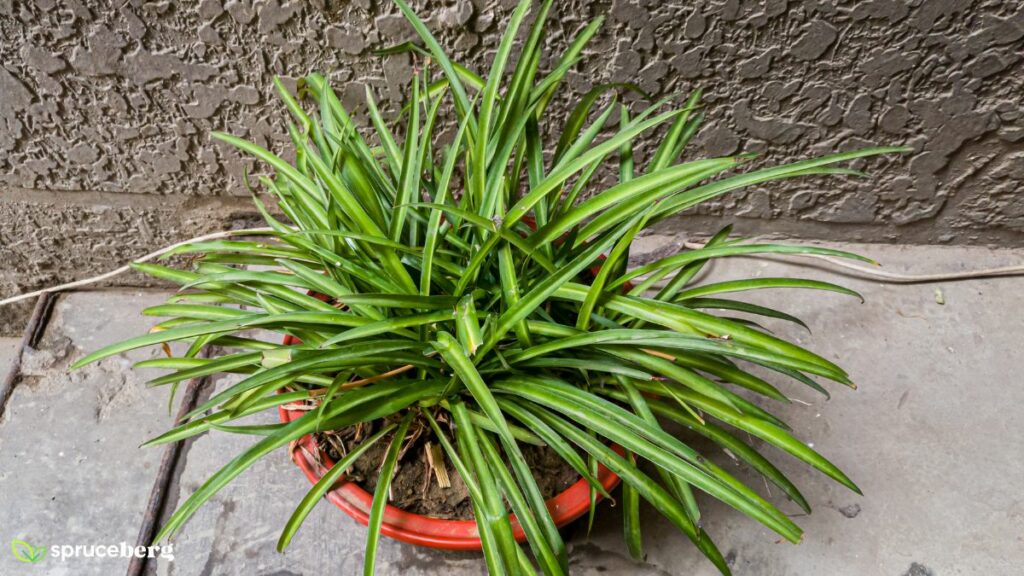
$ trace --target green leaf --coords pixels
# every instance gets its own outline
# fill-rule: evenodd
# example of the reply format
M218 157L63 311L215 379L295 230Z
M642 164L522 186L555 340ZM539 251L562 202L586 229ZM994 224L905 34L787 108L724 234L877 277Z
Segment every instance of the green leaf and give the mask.
M502 336L515 324L523 320L539 306L569 281L593 263L601 253L608 249L615 240L614 235L603 241L589 246L570 262L540 282L517 302L500 316L495 327L485 342L483 348L486 352L494 347ZM627 230L629 222L622 228Z
M571 176L592 162L616 150L624 143L630 141L640 134L678 115L680 111L669 111L648 119L635 122L627 127L623 127L617 134L592 147L574 160L559 167L550 174L540 183L511 207L503 219L503 228L509 229L531 210L535 205L556 189Z
M590 347L597 346L604 350L616 350L607 348L615 345L639 348L653 348L711 353L751 360L762 360L806 370L819 370L820 366L796 357L777 353L755 346L746 346L724 339L712 339L690 334L678 334L672 331L628 329L611 329L587 333L580 333L570 328L560 332L568 337L546 342L509 357L508 361L513 364L556 351L579 347ZM535 331L549 329L539 323L530 323ZM619 353L629 355L629 349L622 349Z
M226 307L195 304L164 304L147 308L142 311L142 315L165 317L175 316L190 319L216 321L236 319L253 316L252 312Z
M185 417L190 418L209 410L220 404L249 391L271 383L282 382L282 378L313 373L319 370L336 370L340 368L365 366L380 363L409 363L420 364L427 360L420 356L401 355L402 351L419 348L420 344L416 342L393 340L380 340L351 344L342 349L306 351L293 355L293 350L287 350L287 361L280 363L276 362L269 368L253 375L214 394L205 402L197 407Z
M737 163L735 158L715 158L678 165L628 180L593 196L551 222L530 239L535 243L551 241L577 225L589 221L580 231L575 243L580 245L593 236L637 213L647 210L660 199L669 196L728 168Z
M384 517L384 512L389 496L390 486L400 451L415 413L410 411L406 413L394 434L383 462L379 470L379 474L369 515L367 543L365 549L364 576L373 576L377 549Z
M462 402L455 402L451 404L452 415L455 422L459 448L471 468L471 478L475 478L481 494L480 506L474 505L474 514L478 525L489 533L494 542L494 565L502 565L516 574L514 567L519 564L518 547L494 477L484 457L478 441L478 435L466 408Z
M618 278L610 287L614 288L622 285L634 279L666 267L673 267L690 262L713 258L759 254L811 254L859 260L874 264L878 264L871 259L847 252L838 250L809 246L769 244L746 244L742 245L733 245L693 250L670 256L637 268Z
M722 342L729 340L755 347L744 350L749 353L758 348L777 355L775 359L784 363L805 365L803 370L818 374L848 385L852 384L843 370L833 363L796 345L733 322L691 310L682 306L633 297L609 296L606 304L607 308L686 334L701 334L718 339ZM559 288L554 295L581 302L585 295L583 287L569 283Z
M579 389L569 390L562 384L546 378L542 384L521 378L494 383L495 388L557 411L575 420L586 427L659 466L703 491L762 523L794 543L799 541L801 530L773 506L749 491L740 491L740 484L719 469L713 473L707 469L708 463L693 450L659 428L653 427L635 415Z
M728 451L733 456L743 461L781 489L807 513L811 512L809 504L794 484L766 458L749 446L714 424L698 422L685 412L665 402L655 399L648 399L647 402L653 411L660 415L667 417L694 432L709 439ZM627 395L621 392L609 390L604 392L611 397L625 400Z
M864 298L857 292L839 285L821 281L793 278L757 278L746 280L737 280L706 284L680 292L675 298L677 302L716 294L768 288L801 288L830 291L857 297L863 304Z
M440 233L440 224L443 213L440 207L445 205L448 200L450 183L455 169L456 161L460 158L459 151L464 139L468 122L464 120L460 125L453 142L446 152L443 170L437 185L437 191L433 200L425 238L421 268L420 287L420 293L427 297L431 292L431 281L433 277L433 261Z
M257 461L271 452L315 430L317 421L315 414L309 413L287 424L274 433L264 438L235 458L206 481L172 515L154 539L157 542L174 535L195 512L198 508L232 480ZM428 395L437 393L440 387L432 386L413 387L386 382L353 391L336 399L325 415L328 419L343 415L362 404L387 398L392 402L388 407L395 412Z
M469 100L455 67L440 45L416 14L404 0L394 0L406 18L427 46L430 52L444 72L455 99L455 104L461 118L472 117ZM475 121L470 123L475 126Z
M524 532L536 558L540 561L542 572L546 575L561 575L567 573L567 568L555 554L545 532L542 528L511 474L506 468L500 453L486 435L478 430L478 439L484 455L502 490L516 515L518 521ZM541 514L547 514L546 510Z
M647 96L639 86L629 83L606 83L596 85L581 97L567 118L565 123L561 130L553 157L556 163L562 156L565 150L569 148L570 144L576 140L588 116L597 100L606 93L615 90L628 90L645 97Z
M344 473L381 438L395 430L396 424L390 424L360 443L335 464L319 479L302 500L286 524L277 544L277 550L282 553L287 547L303 522L316 505L335 485Z
M428 422L446 453L447 458L451 461L465 484L469 493L474 512L476 518L486 518L489 503L475 479L475 474L471 472L468 466L460 455L455 449L435 419L430 415L429 411L424 411L423 415ZM505 566L501 555L502 551L490 523L486 522L477 522L485 561L490 575L496 575L505 574Z
M747 303L724 299L710 298L689 298L685 304L688 307L696 309L706 308L740 311L763 316L785 320L799 325L809 331L811 330L803 321L796 317L767 307Z
M412 206L433 208L437 210L457 216L480 228L496 234L500 239L510 243L535 260L547 270L554 270L554 265L541 254L536 254L526 240L512 232L496 227L493 222L471 212L457 207L431 203L416 203ZM467 273L473 271L467 267Z
M454 316L452 309L441 311L386 319L347 330L329 338L321 344L321 349L344 342L393 332L397 329L421 326L453 320Z
M603 464L622 479L623 483L631 485L639 494L689 538L723 575L729 575L731 572L723 557L709 537L701 532L691 523L679 502L666 490L625 459L603 444L535 403L525 405L546 423L561 434L597 458Z
M698 89L691 94L683 108L685 111L672 124L657 149L650 162L649 172L658 170L674 163L686 142L685 134L691 114L698 104L702 94L702 90Z
M700 526L701 522L700 512L692 490L689 484L669 474L664 469L657 469L664 484L669 487L676 496L683 504L690 521L696 526ZM626 399L636 414L653 426L661 426L642 394L624 378L618 378L619 385L626 391Z
M627 549L634 560L642 561L646 558L643 550L639 510L640 494L631 483L623 484L621 497L623 509L624 535ZM635 458L632 453L627 453L626 457L630 465L636 466Z
M482 335L473 297L471 294L463 297L457 305L455 315L458 340L464 344L466 352L471 356L474 355L477 349L482 344Z
M545 501L520 449L510 430L504 415L489 388L463 351L463 346L446 332L439 332L434 346L448 363L470 393L483 412L494 424L503 447L509 456L509 461L530 504L530 508L552 547L562 568L567 570L567 554L559 532L547 510Z
M158 332L151 333L109 345L85 356L72 364L70 369L78 369L85 365L110 356L146 346L179 340L209 334L219 334L226 333L236 330L255 317L261 317L265 315L255 315L240 319L226 320L214 322L190 324Z
M478 118L478 131L473 135L474 141L473 152L469 166L470 185L468 191L476 197L477 205L484 217L494 216L498 198L493 196L496 190L486 188L486 178L488 170L487 155L487 146L490 141L491 121L498 92L517 32L533 0L520 0L509 19L492 62L491 69L481 96Z
M738 415L713 400L700 397L685 390L680 390L679 393L692 403L721 421L751 434L773 445L812 466L856 493L862 494L861 490L837 467L804 443L796 439L787 431L762 419L744 415ZM647 384L638 382L636 387L657 392Z
M875 147L823 156L779 166L771 167L730 177L692 190L687 193L661 205L656 213L659 219L670 216L689 207L736 189L763 182L785 178L824 173L830 173L826 167L831 164L848 161L863 157L895 153L905 153L913 151L911 147Z
M501 398L496 398L501 408L511 416L522 423L543 439L545 444L555 452L583 478L588 482L593 490L607 499L611 497L580 455L561 435L530 412L524 409L515 403L507 402Z
M399 194L396 200L391 219L390 238L397 243L401 241L406 220L407 204L417 198L420 186L421 168L419 161L418 144L420 124L419 111L419 106L415 104L419 99L419 82L414 79L413 84L413 103L410 114L402 159L400 163L394 165L400 167L400 173Z

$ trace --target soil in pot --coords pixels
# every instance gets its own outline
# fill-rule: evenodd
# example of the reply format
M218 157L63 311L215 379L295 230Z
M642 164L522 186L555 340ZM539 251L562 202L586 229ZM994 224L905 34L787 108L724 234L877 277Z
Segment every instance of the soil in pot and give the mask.
M406 511L435 518L464 520L473 518L471 501L464 483L455 468L445 458L445 466L451 485L447 489L440 486L428 462L427 443L438 445L433 432L424 426L413 439L405 444L391 486L390 504ZM579 475L550 448L520 444L527 464L532 471L544 498L549 499L565 490L580 479ZM355 426L315 435L317 445L334 461L339 461L343 451L358 445L359 440L371 435L379 423L374 422L360 428ZM372 494L378 480L378 471L391 440L389 436L380 440L352 466L347 477Z

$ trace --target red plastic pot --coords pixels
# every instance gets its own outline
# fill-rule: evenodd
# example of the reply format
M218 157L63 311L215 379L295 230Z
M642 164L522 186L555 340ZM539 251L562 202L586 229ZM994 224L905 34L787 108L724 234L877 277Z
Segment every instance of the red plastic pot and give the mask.
M384 535L408 543L434 548L450 550L478 550L482 547L475 520L455 520L436 518L409 512L387 504L381 530ZM549 511L557 526L562 527L581 517L589 508L589 486L586 480L581 479L567 489L546 502ZM337 486L327 494L327 499L357 521L364 525L368 524L373 495L354 482L342 479ZM300 449L292 450L292 458L311 483L315 483L335 464L317 445L310 434L298 440ZM606 491L611 491L619 482L619 477L600 464L597 478ZM282 422L289 422L302 414L279 407L279 414ZM525 535L513 514L510 518L516 539L521 542L525 540ZM308 456L318 452L324 466L319 466Z

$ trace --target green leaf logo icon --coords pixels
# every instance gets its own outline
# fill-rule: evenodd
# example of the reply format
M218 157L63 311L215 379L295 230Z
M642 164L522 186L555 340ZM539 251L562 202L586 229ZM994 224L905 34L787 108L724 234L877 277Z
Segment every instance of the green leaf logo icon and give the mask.
M15 539L11 544L11 550L14 557L19 561L25 563L34 564L39 562L44 559L47 551L45 547L36 547L24 541Z

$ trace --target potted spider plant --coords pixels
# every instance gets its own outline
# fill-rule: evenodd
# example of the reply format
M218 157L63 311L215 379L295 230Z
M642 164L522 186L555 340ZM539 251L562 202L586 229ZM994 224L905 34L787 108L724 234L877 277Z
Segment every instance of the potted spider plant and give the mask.
M395 1L423 42L402 47L420 61L403 108L388 121L367 90L368 129L359 128L321 75L304 77L294 95L277 83L290 114L294 163L231 134L213 134L273 169L259 180L286 218L281 220L255 198L268 227L238 232L238 239L194 242L169 253L191 255L192 270L142 263L136 269L184 287L165 304L144 311L165 319L152 332L96 351L76 362L77 367L131 349L177 341L191 343L185 355L144 361L139 365L172 370L152 382L163 386L218 373L241 374L147 446L176 442L207 432L254 434L260 438L198 488L169 519L156 540L173 536L202 504L257 460L287 449L314 485L285 526L278 547L285 549L312 508L325 496L368 527L365 572L371 574L381 533L425 546L482 550L490 574L567 574L567 553L559 527L594 508L620 481L626 543L633 556L643 557L638 502L648 500L724 574L730 569L701 522L697 493L720 500L795 543L802 530L776 507L691 446L698 436L727 449L808 512L809 504L782 472L743 438L757 437L859 493L846 474L791 434L786 424L747 397L788 402L761 369L825 392L815 377L853 386L846 372L830 361L730 313L800 322L787 314L722 295L763 287L797 287L855 294L831 283L785 278L696 284L697 273L715 259L754 254L814 254L868 260L852 254L818 247L744 242L724 229L703 245L630 269L632 241L645 229L734 189L797 176L857 174L842 163L903 148L873 148L834 154L784 165L748 169L749 155L684 160L687 144L702 125L698 92L677 107L669 98L632 111L614 96L630 86L602 85L580 98L563 124L548 105L601 23L586 24L546 72L539 65L551 0L537 5L532 26L523 26L532 2L520 1L484 77L452 61L404 0ZM425 497L399 507L388 503L412 477ZM281 416L277 424L246 425L246 418L275 408ZM633 150L634 143L655 131L662 136L650 148ZM283 342L255 338L256 330L280 333ZM511 57L522 27L524 33L518 57Z

